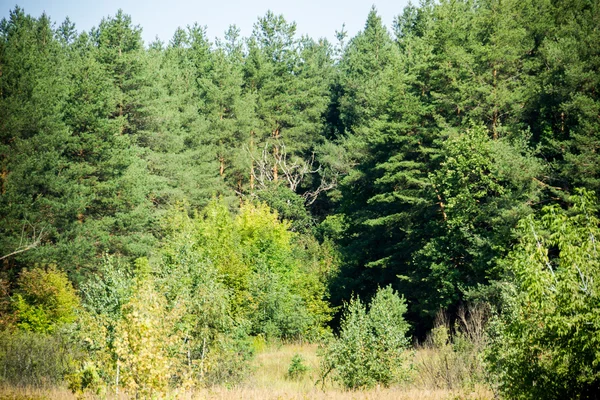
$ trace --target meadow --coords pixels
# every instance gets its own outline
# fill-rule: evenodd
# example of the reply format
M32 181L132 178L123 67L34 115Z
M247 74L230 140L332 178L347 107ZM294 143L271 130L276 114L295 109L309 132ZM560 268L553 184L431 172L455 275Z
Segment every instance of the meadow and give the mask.
M329 381L324 386L320 380L319 369L318 344L270 344L258 349L256 356L252 363L252 370L250 375L242 384L231 387L219 386L184 392L171 392L168 397L179 399L204 399L227 400L241 399L250 400L276 399L285 400L339 399L360 400L395 400L412 399L417 400L450 399L493 399L494 395L490 388L482 384L448 387L439 376L448 374L438 363L442 350L422 347L411 352L413 363L412 379L408 382L390 387L376 387L372 389L351 391ZM37 400L48 399L65 400L78 399L66 388L20 388L4 386L0 388L0 398L8 400ZM301 355L303 365L307 367L305 373L296 378L289 378L288 373L294 355ZM118 399L135 398L121 392ZM106 393L105 398L115 398L115 393ZM97 398L87 393L85 399ZM438 364L438 369L430 367Z

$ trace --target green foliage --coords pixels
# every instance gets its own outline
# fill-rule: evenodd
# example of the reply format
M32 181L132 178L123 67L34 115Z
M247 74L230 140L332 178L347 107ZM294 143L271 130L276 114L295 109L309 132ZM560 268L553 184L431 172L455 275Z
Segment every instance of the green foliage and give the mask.
M304 359L300 354L295 354L292 358L290 365L287 372L287 377L290 379L298 379L305 375L309 369L304 363Z
M133 274L129 265L118 257L108 255L104 255L102 261L98 267L96 274L89 277L87 281L83 282L80 288L80 292L82 296L82 305L88 312L106 316L111 319L119 319L123 305L129 300L133 291Z
M74 323L76 316L76 311L80 303L79 299L71 283L65 273L56 269L53 265L46 267L37 267L31 270L24 269L17 280L17 287L14 299L17 325L21 330L44 333L50 333L63 324Z
M171 210L165 220L165 230L168 234L162 247L151 260L150 274L156 276L156 286L167 300L165 313L180 311L173 323L183 343L173 344L172 351L179 351L179 360L171 370L178 384L197 383L208 385L217 384L236 384L248 373L248 361L252 356L249 335L258 335L265 338L290 340L315 337L327 321L330 311L325 299L326 294L324 280L321 274L321 251L318 243L312 243L310 251L296 242L296 234L290 231L288 222L279 220L278 215L264 204L244 203L236 215L232 214L222 200L213 199L200 214L190 218L183 204Z
M557 208L532 223L553 272L550 277L530 269L545 262L538 253L527 265L517 254L537 254L526 227L513 232L517 222L557 197L566 203L575 185L600 192L599 145L599 3L595 1L445 0L409 5L395 21L393 37L373 7L362 30L346 44L341 32L336 50L326 41L297 36L297 25L271 12L258 19L248 39L234 26L213 43L198 23L176 31L168 46L158 41L145 48L140 28L121 10L101 20L97 27L79 34L69 19L57 26L44 14L36 19L17 6L0 25L0 196L1 326L52 335L77 318L76 340L89 354L71 375L74 391L97 390L96 380L115 386L118 365L125 386L145 396L164 394L168 383L180 387L242 380L250 354L248 335L280 340L312 340L326 332L334 310L354 295L371 299L379 287L394 286L407 300L407 316L419 337L424 337L440 307L456 311L470 292L490 293L489 283L501 278L504 258L521 238L510 259L512 277L505 293L525 293L537 278L572 298L537 288L526 302L518 296L505 304L507 327L496 327L498 343L496 370L507 387L547 387L546 394L571 396L565 387L595 389L595 359L587 349L597 345L592 328L577 319L578 314L594 323L588 280L594 263L577 252L585 245L571 238L583 222L564 218L562 231L546 220L564 215ZM368 342L377 335L401 342L388 328L373 328L392 316L372 304L369 311L354 299L344 320L345 335L385 353L386 342ZM376 367L393 362L380 355L381 363L339 367L353 387L394 381ZM525 364L540 365L514 379L499 365ZM156 358L140 351L139 341L150 343ZM82 308L64 272L81 290ZM522 346L517 331L538 339ZM54 264L45 274L28 266ZM573 276L580 276L582 289L574 290ZM535 307L540 311L527 316L522 307ZM527 358L513 348L528 347ZM142 366L155 364L156 376ZM563 350L546 350L553 341ZM450 360L456 349L443 348ZM590 222L599 212L588 211Z
M555 205L545 207L540 216L523 219L519 224L520 241L507 260L507 282L504 286L504 306L501 315L495 318L492 328L492 341L487 357L490 369L498 381L499 389L509 397L554 399L565 398L591 398L598 390L600 379L598 348L600 337L598 314L600 267L596 239L600 233L595 196L588 191L582 190L570 198L571 208L566 211Z
M406 311L405 300L397 295L390 286L384 289L379 289L370 304L368 312L365 306L358 297L351 300L346 309L342 318L339 337L330 342L324 352L322 367L323 380L333 371L333 379L340 382L346 387L351 389L366 388L372 387L377 384L389 385L407 379L407 369L405 352L408 345L407 334L409 327L403 316Z
M441 147L439 168L429 176L431 191L437 200L437 218L428 222L425 230L423 247L414 254L414 266L428 266L428 271L418 270L407 276L418 282L420 277L424 285L437 288L433 296L425 294L420 298L418 307L423 314L433 317L437 310L457 304L463 297L463 293L476 286L498 278L501 269L497 264L506 254L513 239L511 230L521 218L531 213L530 204L539 199L542 188L536 179L544 172L543 165L538 161L525 141L506 137L492 140L483 126L469 128L460 133L451 133Z
M279 184L272 184L261 190L256 193L258 200L265 203L272 209L277 211L278 215L291 223L291 230L302 233L309 232L313 224L313 220L310 215L304 204L304 199L299 195L295 193L287 187Z
M229 252L231 244L217 232L204 230L211 222L214 229L223 229L220 234L231 235L232 220L227 208L215 201L208 206L205 211L206 220L191 218L181 209L172 210L167 220L170 232L169 236L159 253L160 259L155 260L160 291L165 294L169 309L180 309L180 314L176 323L184 342L182 349L185 353L179 379L185 378L197 383L212 384L228 381L236 381L243 376L251 354L247 348L247 324L244 311L240 309L246 297L242 291L245 286L246 279L242 274L242 266L234 252ZM226 279L229 272L236 278ZM236 272L240 272L240 276L235 277Z
M250 362L254 355L250 340L246 333L246 329L238 328L226 335L220 335L212 347L211 352L208 357L206 373L204 377L204 383L209 386L220 384L228 387L240 384L248 376L252 369Z
M138 259L135 263L135 274L130 273L131 268L125 263L113 257L106 256L98 274L82 286L85 312L80 313L78 320L77 341L81 347L87 350L87 356L68 378L70 388L76 393L95 392L101 390L102 383L117 388L121 388L130 393L146 396L154 396L166 393L174 375L182 373L184 379L188 379L191 374L189 370L181 367L185 362L181 327L177 323L185 310L185 306L175 309L167 308L167 298L157 291L157 282L146 259Z
M179 333L174 324L181 309L166 310L166 299L153 288L154 282L148 277L139 277L132 296L122 309L123 314L116 327L114 347L120 372L121 385L137 395L146 396L164 395L168 389L171 376L177 360L173 351L182 340Z
M249 333L256 335L261 334L271 338L296 339L312 335L327 321L330 310L324 299L326 295L325 284L320 266L320 247L317 243L312 255L298 242L287 221L280 221L277 214L264 204L244 203L236 216L232 216L222 201L213 200L205 209L202 217L191 219L182 211L175 211L169 218L171 229L175 229L172 245L165 247L165 284L175 290L177 285L187 285L186 281L194 282L195 293L186 294L189 298L203 294L216 297L200 301L203 311L198 310L197 318L213 327L215 323L222 328L248 323ZM208 308L212 305L217 314L207 314ZM206 293L200 289L207 284ZM175 294L169 294L169 298L176 299ZM230 323L225 323L229 318L234 318Z
M77 396L82 396L87 392L91 392L99 395L102 390L102 381L96 367L93 363L84 362L82 367L74 372L66 376L65 378L68 383L68 388Z
M134 275L128 262L116 256L105 255L99 264L96 273L83 282L80 288L83 311L79 313L78 317L75 341L81 348L85 349L87 357L79 364L77 369L68 377L69 386L74 393L90 391L95 392L103 385L114 385L116 380L117 355L115 350L116 332L117 327L123 317L124 306L129 302L134 292L135 286Z
M2 371L0 378L1 383L17 386L47 387L61 384L65 376L75 371L78 361L83 358L79 348L74 345L68 331L56 331L50 334L35 332L2 330L0 334L0 367Z

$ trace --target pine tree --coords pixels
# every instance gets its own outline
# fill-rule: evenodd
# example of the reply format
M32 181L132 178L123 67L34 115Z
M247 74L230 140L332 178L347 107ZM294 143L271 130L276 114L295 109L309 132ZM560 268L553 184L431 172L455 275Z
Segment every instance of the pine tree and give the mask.
M68 177L60 173L70 165L64 153L70 140L68 128L62 121L62 110L68 94L65 60L61 47L55 39L48 16L44 15L37 19L25 14L23 10L17 7L11 13L9 19L0 22L0 64L2 68L0 79L0 135L1 179L0 200L1 230L0 248L3 255L17 251L16 258L4 258L4 268L16 273L25 260L52 261L55 257L52 246L67 229L77 203Z
M327 106L328 86L328 69L331 65L328 44L324 42L317 44L307 39L299 40L295 39L296 23L289 23L282 17L269 12L255 24L253 34L248 42L248 56L245 63L245 84L246 92L255 93L257 105L256 110L259 123L255 132L254 151L252 155L255 161L254 175L258 184L263 188L267 188L271 183L278 184L280 180L293 192L302 192L300 183L312 168L311 159L317 147L322 141L322 135L324 131L323 118Z
M346 71L342 81L342 96L339 102L339 114L347 135L346 144L355 166L342 181L340 187L342 199L339 210L344 226L341 242L347 263L334 284L336 289L332 300L336 303L352 292L370 296L378 285L398 284L397 275L410 276L409 264L412 252L419 247L418 228L424 218L439 218L436 214L438 210L427 179L427 171L431 164L432 128L427 129L428 110L411 87L411 75L404 73L399 52L373 8L368 17L365 30L351 41L341 62L341 71ZM403 294L411 290L403 287Z

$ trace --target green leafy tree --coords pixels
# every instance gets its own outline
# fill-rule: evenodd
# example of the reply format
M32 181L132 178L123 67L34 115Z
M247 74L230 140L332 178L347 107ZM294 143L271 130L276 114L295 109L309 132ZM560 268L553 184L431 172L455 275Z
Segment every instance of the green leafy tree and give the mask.
M129 303L135 288L135 282L134 271L127 260L119 256L104 255L94 275L90 276L81 284L80 289L83 310L78 315L75 340L80 347L86 351L86 355L75 372L68 377L70 388L75 392L83 392L87 390L96 389L98 383L102 382L109 387L117 387L117 370L116 335L117 327L122 319L125 305Z
M186 362L179 373L179 379L183 381L188 380L205 383L221 383L226 380L233 382L242 378L247 370L246 363L251 354L246 347L247 328L246 315L242 309L246 296L247 276L244 276L240 263L235 261L237 256L226 240L216 241L216 235L209 235L202 229L209 225L215 230L220 230L213 219L207 215L208 221L197 218L190 218L182 209L174 209L168 214L168 235L156 261L158 273L158 285L161 292L165 293L169 307L184 309L176 324L181 331ZM205 211L208 215L225 211L220 216L227 218L228 227L232 226L231 217L226 208L220 209L214 201L208 205Z
M426 221L420 234L423 239L422 248L413 253L413 269L404 276L414 284L421 285L419 298L414 303L423 315L432 319L440 308L454 307L465 298L463 293L500 277L501 269L499 265L514 240L511 231L520 219L532 212L530 205L540 199L544 189L537 177L542 175L545 169L537 159L525 140L504 137L496 140L491 139L483 126L477 126L460 133L451 133L440 148L440 167L429 175L430 192L437 200L437 218Z
M519 224L518 232L521 240L507 259L507 281L504 285L503 295L504 301L502 312L492 323L492 340L487 355L487 361L502 393L512 398L539 398L548 399L571 398L594 398L600 386L597 351L600 335L597 311L600 267L596 241L600 233L595 196L591 192L582 190L570 198L571 208L565 211L557 205L545 207L539 216L525 218Z

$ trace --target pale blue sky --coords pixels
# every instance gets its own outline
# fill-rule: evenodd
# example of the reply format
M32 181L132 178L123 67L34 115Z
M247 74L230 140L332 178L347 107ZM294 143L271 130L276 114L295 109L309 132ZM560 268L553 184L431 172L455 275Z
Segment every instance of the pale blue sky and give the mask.
M216 37L221 37L230 24L236 24L241 30L242 36L249 36L258 17L270 10L277 14L283 14L286 20L297 22L297 34L307 34L315 39L325 37L335 43L335 31L345 24L350 37L362 30L371 6L375 5L386 26L391 29L393 19L403 11L409 0L367 0L363 1L351 0L306 0L302 1L266 0L245 1L241 0L199 0L195 1L175 0L97 0L93 1L53 0L0 0L0 18L7 17L16 4L22 7L27 13L37 17L44 11L58 24L68 16L75 24L79 32L98 25L103 16L112 15L120 8L132 16L133 23L142 27L144 40L149 44L157 35L163 42L168 42L178 26L184 27L195 22L207 27L207 35L212 41Z

